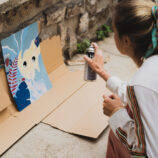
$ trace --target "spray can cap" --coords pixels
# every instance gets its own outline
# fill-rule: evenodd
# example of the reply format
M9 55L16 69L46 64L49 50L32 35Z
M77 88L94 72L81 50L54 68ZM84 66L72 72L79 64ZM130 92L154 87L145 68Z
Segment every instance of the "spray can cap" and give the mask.
M87 53L90 53L88 52L93 53L94 53L94 49L93 45L90 45L89 49L88 47L87 49Z

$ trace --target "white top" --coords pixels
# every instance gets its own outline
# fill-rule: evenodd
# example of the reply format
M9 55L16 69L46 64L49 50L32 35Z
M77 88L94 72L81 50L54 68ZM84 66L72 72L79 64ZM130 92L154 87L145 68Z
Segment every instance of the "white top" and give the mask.
M133 119L129 116L126 109L122 109L118 111L109 119L109 123L111 128L115 134L126 146L130 150L132 157L143 157L146 151L149 158L158 158L158 130L157 132L158 126L158 54L147 59L143 64L138 70L134 76L128 84L128 89L126 83L120 80L116 77L111 77L107 82L107 86L110 90L118 95L124 103L124 104L129 106L133 114ZM145 135L145 140L144 138Z

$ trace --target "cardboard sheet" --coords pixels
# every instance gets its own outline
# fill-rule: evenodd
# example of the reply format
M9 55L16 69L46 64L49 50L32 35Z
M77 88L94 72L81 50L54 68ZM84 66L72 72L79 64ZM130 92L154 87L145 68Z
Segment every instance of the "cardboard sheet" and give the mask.
M102 105L103 100L101 95L111 93L105 89L105 83L103 80L99 78L96 82L90 82L85 85L82 87L67 100L57 109L46 118L43 122L52 126L60 129L67 132L76 134L93 138L97 138L108 125L108 118L103 114Z
M75 73L68 73L54 83L54 85L53 89L41 97L38 101L34 102L31 106L29 106L23 111L14 113L0 124L0 152L2 153L22 136L30 129L36 124L37 124L44 118L49 114L52 112L59 106L68 98L81 87L82 87L84 83L77 79L82 75L78 72L73 72ZM76 81L76 83L74 80L73 84L70 79L73 77ZM50 79L52 79L53 75L52 77L50 73ZM66 81L69 84L65 84Z
M41 45L41 49L45 49L46 46L47 48L47 42L51 41L52 39L51 49L43 54L41 55L44 55L44 62L48 63L47 62L47 58L49 58L53 59L51 55L54 55L55 59L54 62L51 62L51 67L48 67L49 71L50 71L49 76L50 79L53 83L53 87L50 91L45 94L38 100L29 106L21 112L18 112L13 104L11 99L10 98L10 94L7 85L7 81L5 75L4 69L0 70L0 79L1 97L0 101L1 99L0 110L1 108L0 117L0 155L12 145L29 130L52 112L81 87L86 83L81 79L82 77L82 72L78 71L74 72L69 72L63 62L60 45L60 38L58 37L54 37L54 38L43 42ZM58 67L55 70L51 72L51 68L52 70L58 63ZM57 57L56 58L54 54L52 53L55 53ZM55 44L53 43L55 40ZM71 79L73 79L73 83L72 81Z
M53 84L53 88L28 107L21 112L18 112L12 102L8 88L7 81L5 75L4 69L0 69L0 90L1 88L0 97L0 155L5 151L35 125L42 121L52 126L60 129L67 132L85 136L95 138L97 138L107 126L107 117L104 116L102 110L102 97L103 93L108 93L105 87L105 84L103 80L99 79L95 82L88 83L83 80L83 72L79 71L69 72L65 65L63 61L61 48L60 43L60 37L54 37L51 39L49 39L41 43L41 51L43 59L51 81Z

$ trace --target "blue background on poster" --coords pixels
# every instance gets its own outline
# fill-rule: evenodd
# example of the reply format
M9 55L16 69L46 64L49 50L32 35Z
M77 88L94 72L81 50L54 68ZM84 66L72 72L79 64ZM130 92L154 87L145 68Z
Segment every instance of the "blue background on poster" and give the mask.
M19 111L23 110L26 107L36 100L45 93L52 88L52 85L49 79L43 63L42 58L40 51L40 49L35 43L35 39L37 39L38 33L38 25L37 23L33 23L33 24L14 34L5 39L1 41L2 47L3 55L5 63L5 68L7 76L9 86L15 102Z

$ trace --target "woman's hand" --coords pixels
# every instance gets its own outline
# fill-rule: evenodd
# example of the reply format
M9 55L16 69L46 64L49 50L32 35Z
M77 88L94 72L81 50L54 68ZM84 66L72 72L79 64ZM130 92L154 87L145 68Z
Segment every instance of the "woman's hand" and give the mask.
M117 111L122 108L123 108L123 104L121 100L116 94L111 94L113 95L107 96L103 95L103 100L104 98L103 105L103 110L104 114L110 117L111 116Z
M93 46L95 50L95 55L93 59L92 59L85 55L84 58L85 60L94 71L99 75L106 81L108 80L110 76L106 71L104 68L104 62L103 57L101 53L99 53L98 45L96 43L92 43Z

